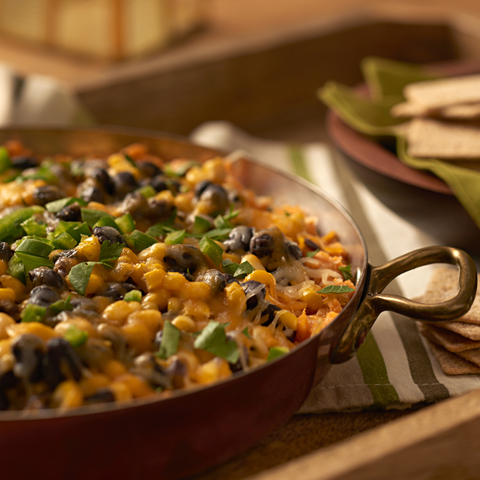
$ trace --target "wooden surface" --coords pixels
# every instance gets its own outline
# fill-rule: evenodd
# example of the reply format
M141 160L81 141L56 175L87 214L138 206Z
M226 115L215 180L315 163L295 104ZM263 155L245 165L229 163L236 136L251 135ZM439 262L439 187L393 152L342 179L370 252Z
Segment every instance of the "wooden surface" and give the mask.
M400 60L419 62L480 58L480 2L476 0L434 0L412 1L376 2L365 0L297 0L291 3L272 0L215 0L211 28L165 52L132 62L114 64L70 57L23 44L11 39L0 38L0 62L6 62L22 74L38 73L52 75L72 86L100 123L145 127L185 134L202 122L210 120L229 120L252 133L275 139L301 141L326 141L323 127L323 107L315 96L315 90L327 80L334 79L352 85L360 81L359 61L366 55L381 55ZM411 478L470 478L470 471L452 468L462 451L456 448L448 455L450 440L458 440L461 449L478 448L478 396L470 395L417 411L373 411L296 416L256 445L222 465L196 476L194 480L237 480L258 474L258 480L300 478L305 479L390 478ZM456 430L459 411L466 422ZM419 459L412 468L407 471L408 459ZM472 443L466 444L461 435L462 431ZM397 477L392 476L393 465L399 473Z

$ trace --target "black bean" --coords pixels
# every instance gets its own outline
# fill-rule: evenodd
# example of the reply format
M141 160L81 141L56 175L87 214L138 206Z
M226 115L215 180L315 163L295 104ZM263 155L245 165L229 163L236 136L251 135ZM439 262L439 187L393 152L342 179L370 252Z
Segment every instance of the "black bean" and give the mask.
M44 359L43 366L43 375L45 380L52 390L60 383L70 377L79 382L82 375L82 364L78 355L68 341L62 338L53 338L47 341L47 352Z
M13 252L10 247L8 243L4 242L0 242L0 260L4 262L8 263L12 256L13 256Z
M101 290L100 295L112 298L116 301L123 299L126 293L130 291L135 289L135 286L127 283L111 282L113 283L109 283Z
M236 363L229 363L230 370L234 373L244 370L243 364L241 358L242 353L247 364L248 364L248 352L247 348L243 345L238 346L241 351L242 351L240 356ZM231 335L227 334L227 338L232 339L234 339Z
M194 192L196 198L200 198L200 197L205 190L210 186L214 184L213 183L207 180L199 182L195 185Z
M101 168L94 168L90 173L90 177L96 180L99 185L110 195L113 195L115 192L115 184L111 177L105 169Z
M226 281L226 283L227 285L234 282L240 284L240 281L232 275L227 273L224 273L223 275Z
M45 285L52 288L57 290L61 290L65 288L65 282L61 275L55 271L47 267L43 266L32 270L29 273L30 280L32 281L34 287Z
M142 174L144 176L148 178L152 178L157 176L163 173L161 169L156 165L152 163L147 161L142 161L144 162L137 162L136 165Z
M57 186L51 185L47 185L45 186L37 187L33 193L33 199L36 205L43 206L50 202L58 200L64 197L63 193L60 190Z
M100 388L92 395L85 397L84 402L87 405L106 403L115 402L115 397L111 389L107 388Z
M158 175L152 179L150 183L151 186L158 192L166 190L168 190L168 185L166 179L163 175Z
M138 188L138 184L133 175L130 172L124 171L118 173L112 178L115 186L115 194L120 197L124 197L128 193L132 192Z
M276 305L270 303L262 312L261 317L261 324L262 326L266 326L270 325L273 321L275 317L276 312L280 311L282 309Z
M51 259L54 261L54 271L58 272L62 277L66 277L69 273L73 266L77 264L76 260L78 256L78 252L73 249L69 250L65 250L57 255Z
M175 205L172 203L165 200L152 199L147 203L149 204L148 213L147 217L153 219L158 222L169 218L173 213L175 209Z
M203 254L198 248L188 245L179 244L177 245L170 245L166 247L166 254L164 258L164 261L170 269L180 269L178 271L186 272L189 271L192 275L201 266L205 265L205 260Z
M63 207L60 211L55 214L55 217L62 221L71 222L81 221L81 209L79 203L74 203Z
M265 285L257 281L251 280L241 284L247 298L248 298L246 304L248 310L251 310L257 307L265 298L266 294L266 290Z
M98 332L102 338L108 340L111 344L114 353L117 358L122 360L126 358L127 344L127 339L121 329L115 326L103 323L96 328Z
M250 247L250 243L253 236L254 232L253 228L245 226L238 226L233 228L229 235L229 238L223 242L224 246L225 246L227 251L235 251L237 250L248 251Z
M209 215L214 216L224 213L229 206L228 195L226 191L222 186L214 184L210 184L204 189L200 195L200 200L204 203L208 205L208 212L205 212Z
M46 349L45 343L39 336L32 334L25 334L18 336L12 341L11 350L15 358L16 362L14 366L13 371L16 377L29 382L37 382L41 380L42 374L42 362Z
M97 187L92 185L88 186L82 190L81 194L81 198L85 201L87 202L91 202L104 203L105 199L105 197L104 192Z
M13 166L13 168L24 170L26 169L38 167L40 163L40 161L36 158L28 156L16 156L11 159Z
M250 243L250 249L251 253L255 255L259 258L265 257L270 255L273 253L274 245L274 240L270 234L264 233L256 234L252 237Z
M204 282L208 284L214 293L219 292L224 290L227 283L225 278L223 274L219 270L215 269L210 269L197 276L196 281L199 282Z
M305 238L305 243L310 249L315 250L319 250L320 248L317 244L308 238Z
M18 320L19 316L19 307L16 303L9 299L1 299L0 302L0 312L6 313L7 314L16 320Z
M302 252L299 246L294 242L289 241L285 243L287 250L291 256L298 260L299 259L303 257Z
M98 239L101 244L106 240L110 241L110 244L119 243L127 245L125 240L123 236L115 228L107 226L102 227L95 227L93 231L93 235L98 238Z
M33 288L30 293L30 297L27 303L44 307L48 307L56 301L60 300L60 296L56 291L49 287L45 285L41 285Z
M164 388L168 389L171 388L171 380L165 369L157 362L155 355L151 352L147 352L137 356L134 360L134 365L131 371L134 374L140 376L149 382L152 386Z

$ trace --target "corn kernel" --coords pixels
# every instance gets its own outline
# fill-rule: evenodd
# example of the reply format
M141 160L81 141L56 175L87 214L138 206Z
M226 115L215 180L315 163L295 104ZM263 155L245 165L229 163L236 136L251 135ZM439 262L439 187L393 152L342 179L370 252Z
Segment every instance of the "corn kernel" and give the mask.
M144 352L152 349L153 341L155 337L155 332L150 331L150 330L146 325L138 323L133 324L127 324L122 327L122 330L126 337L128 345L132 348L137 355ZM136 302L130 302L133 303L138 303Z
M16 323L13 318L8 315L4 313L0 313L0 340L6 339L10 337L9 336L7 332L7 326L12 325Z
M214 382L220 379L225 378L231 375L231 371L226 360L217 357L199 366L197 370L195 375L195 379L200 383L205 384Z
M153 389L150 387L146 381L135 375L130 374L126 374L121 376L116 379L115 383L122 383L127 386L132 394L133 398L139 398L153 395L154 393Z
M232 282L226 286L225 291L227 300L229 305L233 307L236 310L241 312L245 311L246 307L246 299L245 294L243 289L240 285L235 282Z
M163 269L157 269L143 274L148 287L148 291L151 291L160 287L164 284L166 273Z
M162 314L158 310L152 309L144 309L133 313L128 317L127 324L133 325L137 323L143 324L147 327L150 332L156 333L163 324L162 318Z
M181 193L177 195L174 199L174 204L176 208L187 213L191 213L192 212L194 208L193 203L193 199L194 193L192 192L189 192L185 193Z
M1 339L0 342L0 361L3 357L3 356L11 353L11 346L12 340L10 339Z
M89 396L94 394L98 389L107 387L110 383L110 379L107 375L101 374L93 374L88 377L83 378L79 383L80 387L82 390L85 396Z
M177 328L180 330L188 332L195 332L197 329L196 325L193 319L186 315L178 315L173 321L172 319L172 324Z
M143 309L149 309L156 308L159 310L163 310L167 307L170 294L167 290L163 289L157 289L155 292L149 293L143 297L141 304Z
M86 288L85 295L93 294L97 292L102 289L105 283L106 273L104 269L101 265L95 265L92 271Z
M300 300L306 303L310 309L314 310L318 310L324 303L325 299L326 298L312 290L313 289L309 289L305 291L304 291Z
M122 375L128 372L126 368L120 361L111 359L103 365L103 373L109 377L109 378L114 379L121 375Z
M258 258L258 257L252 254L248 254L242 257L242 263L245 262L249 262L255 270L266 270L262 263L261 262Z
M54 331L59 335L63 337L67 331L71 326L74 326L80 330L87 332L89 338L98 338L99 336L92 323L85 319L80 317L76 317L71 319L66 320L59 323L54 327Z
M263 270L257 270L249 274L245 279L245 281L253 280L264 284L268 286L271 294L276 299L276 293L275 289L276 283L275 277L270 273Z
M179 292L180 298L185 299L197 299L206 301L206 300L210 299L211 295L211 290L208 284L203 282L188 282Z
M75 249L89 261L98 261L100 253L101 246L99 241L96 236L91 236L82 241Z
M8 262L2 261L0 261L0 275L5 275L8 270Z
M3 288L7 288L13 290L15 294L15 301L17 302L21 300L25 296L27 291L25 285L17 279L9 275L2 275L0 278L0 284Z
M207 180L207 174L202 168L197 166L194 166L188 170L185 177L188 183L189 183L193 185L200 183L202 181Z
M114 174L121 172L130 172L134 176L136 180L140 180L140 171L126 159L124 155L118 154L113 154L108 157L107 161L110 168Z
M129 315L134 312L141 309L141 306L139 302L127 302L123 300L120 300L109 305L104 311L102 315L106 322L112 325L122 326L126 322Z
M32 334L36 335L45 341L49 340L51 338L60 336L50 327L38 322L25 322L21 323L16 323L12 325L6 325L6 332L11 339L19 335L26 334Z
M167 308L169 312L176 312L180 311L183 306L183 303L179 298L175 297L171 297L168 301L168 306Z
M159 262L163 261L166 251L166 245L162 243L157 243L149 247L138 254L138 259L143 262L150 258L156 258Z
M219 158L213 158L215 159L208 160L204 163L202 168L205 173L206 178L212 182L217 183L222 183L226 177L226 173L223 159Z
M127 385L123 382L113 382L110 386L111 389L114 395L116 401L127 401L132 399L132 393Z
M176 272L168 272L165 276L163 284L163 287L168 290L179 290L183 288L188 284L188 280L180 273Z
M77 383L73 381L67 380L68 381L61 382L55 389L52 395L52 400L53 406L61 408L65 408L76 407L82 405L83 401L83 395L82 391L80 387Z
M208 305L204 301L196 299L187 299L184 303L182 313L198 320L202 320L206 319L210 317L211 311Z
M292 313L286 310L277 313L279 321L280 321L286 326L291 329L295 331L298 329L298 320L296 316Z

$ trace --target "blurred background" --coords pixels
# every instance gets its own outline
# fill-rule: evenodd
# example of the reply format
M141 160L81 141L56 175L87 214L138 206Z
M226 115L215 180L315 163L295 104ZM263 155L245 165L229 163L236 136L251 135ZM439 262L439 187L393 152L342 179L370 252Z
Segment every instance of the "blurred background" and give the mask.
M480 55L480 3L476 0L375 1L371 0L297 0L291 3L271 0L77 0L1 0L0 10L0 123L90 123L119 125L159 130L186 135L205 121L226 120L253 134L284 139L321 140L324 106L317 100L316 90L330 78L352 86L361 81L359 61L368 54L417 63L447 62L456 59L475 61Z

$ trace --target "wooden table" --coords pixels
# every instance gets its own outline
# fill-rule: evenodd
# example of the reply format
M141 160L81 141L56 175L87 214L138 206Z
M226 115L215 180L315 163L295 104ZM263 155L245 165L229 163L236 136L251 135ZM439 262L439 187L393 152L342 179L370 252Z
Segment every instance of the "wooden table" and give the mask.
M22 74L38 73L52 75L71 86L100 123L147 128L185 134L204 121L221 119L230 121L254 134L275 139L298 141L327 141L323 127L324 106L315 97L315 90L330 78L352 85L361 81L359 62L366 55L376 55L418 63L480 58L480 4L475 0L458 0L454 3L463 12L453 11L447 0L425 0L420 8L415 7L416 2L393 2L384 7L373 2L352 0L279 2L275 0L215 0L212 28L160 54L125 64L111 64L66 56L58 52L50 52L5 38L0 40L0 60L9 63ZM480 416L479 393L473 393L418 411L374 411L294 416L290 421L248 450L222 465L196 476L196 480L218 479L235 480L258 474L258 480L300 478L304 479L377 478L394 478L475 478L480 462L476 453L479 441L475 433ZM445 462L456 467L444 470Z

